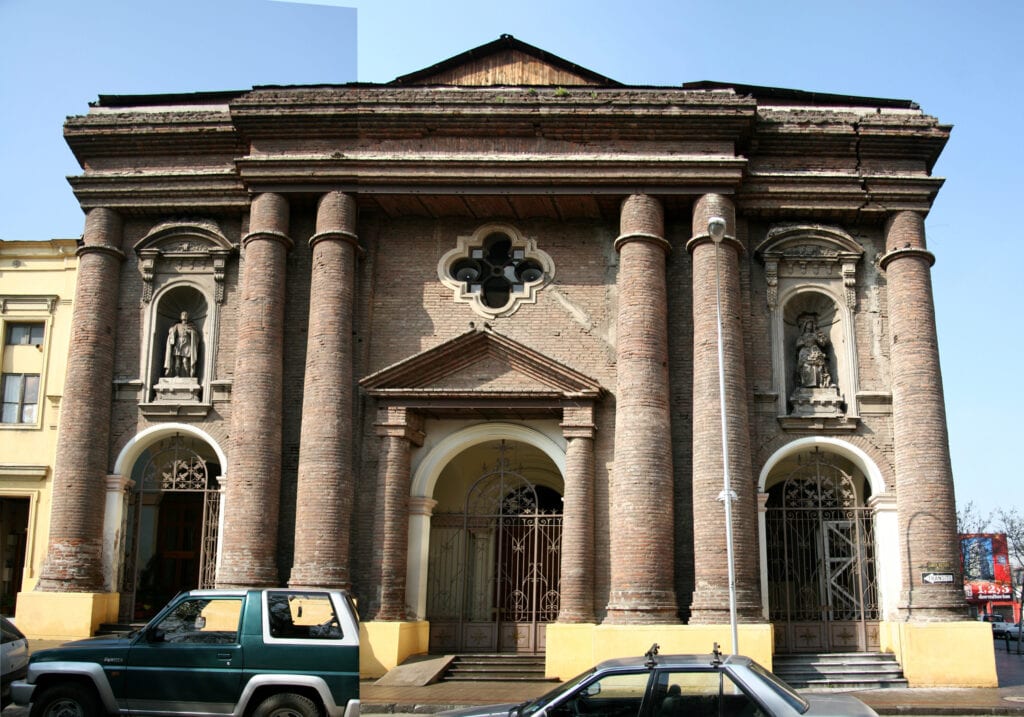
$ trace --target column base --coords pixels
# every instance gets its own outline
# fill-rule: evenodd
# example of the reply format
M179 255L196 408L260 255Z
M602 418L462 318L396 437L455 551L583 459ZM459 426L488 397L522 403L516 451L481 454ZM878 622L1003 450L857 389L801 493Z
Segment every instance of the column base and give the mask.
M429 621L378 621L374 620L360 623L360 678L378 678L403 662L411 655L427 653L429 644Z
M661 654L711 654L715 641L726 654L731 650L731 628L729 624L705 625L657 624L638 625L549 623L546 629L546 677L566 680L582 672L600 661L615 657L640 657L655 643L659 644ZM740 653L753 659L768 669L772 669L773 629L769 623L752 623L738 625L738 640Z
M18 593L15 620L18 627L30 640L52 640L67 641L92 637L101 624L116 622L118 617L120 593L44 592L34 591Z
M903 622L880 622L881 650L894 653L902 668L910 687L998 687L991 627L988 623L964 620L957 622L937 622L925 623Z
M675 591L637 590L615 590L611 593L604 624L635 624L642 625L679 623Z

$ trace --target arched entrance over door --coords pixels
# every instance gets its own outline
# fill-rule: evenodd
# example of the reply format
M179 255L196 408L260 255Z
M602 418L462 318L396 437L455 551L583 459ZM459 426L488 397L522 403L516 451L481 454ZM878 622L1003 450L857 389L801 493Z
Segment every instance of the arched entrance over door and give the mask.
M442 472L432 497L438 502L431 519L427 585L427 618L431 625L430 648L432 652L538 652L544 650L546 625L558 616L562 521L562 477L549 457L532 445L506 440L484 442L463 451L449 462Z
M132 474L134 485L127 504L121 595L120 619L124 622L147 620L180 590L214 587L221 493L220 478L221 468L215 451L202 440L188 435L174 434L157 441L144 450L136 461Z
M878 625L880 617L872 512L865 504L870 495L870 484L848 459L816 447L790 456L774 467L766 486L768 494L765 515L769 617L775 627L775 648L777 652L875 651L879 648Z

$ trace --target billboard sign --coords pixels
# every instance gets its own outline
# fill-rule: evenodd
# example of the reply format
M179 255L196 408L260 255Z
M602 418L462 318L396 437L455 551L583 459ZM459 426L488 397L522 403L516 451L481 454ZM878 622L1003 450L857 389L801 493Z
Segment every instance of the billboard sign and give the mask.
M974 601L1005 600L1012 599L1012 585L1006 535L1002 533L990 533L988 534L971 534L961 535L961 554L964 576L964 587L966 599Z

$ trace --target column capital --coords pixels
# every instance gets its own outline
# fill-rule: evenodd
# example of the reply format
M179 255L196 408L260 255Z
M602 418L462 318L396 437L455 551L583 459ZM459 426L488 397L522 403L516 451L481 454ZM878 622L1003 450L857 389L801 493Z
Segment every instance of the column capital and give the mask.
M428 517L432 516L432 512L438 501L425 496L411 496L409 499L409 515L419 515Z
M294 244L293 240L285 233L274 231L259 231L255 232L251 232L241 239L241 245L243 249L249 245L252 241L259 240L270 240L279 242L289 251L293 248Z
M339 241L350 244L354 249L358 257L362 257L365 253L358 240L358 236L354 233L342 230L328 230L319 232L311 237L308 242L311 248L323 241Z
M403 438L416 446L421 446L424 440L423 419L421 415L405 407L397 407L391 406L379 408L375 427L377 435L383 437L394 437Z
M594 406L590 404L573 404L571 405L563 405L563 421L559 424L565 438L593 438L597 428L594 422Z
M879 266L882 270L886 270L893 260L903 258L918 258L924 260L931 268L935 263L935 257L933 253L925 249L917 248L903 248L901 249L895 249L882 256L879 261Z
M259 239L277 240L289 250L293 247L293 242L288 235L290 210L288 202L283 195L272 193L262 193L253 197L250 207L250 214L249 231L241 242L243 248L253 241Z
M745 252L745 248L741 242L736 239L736 223L735 208L733 202L727 196L716 194L706 194L698 198L693 206L691 227L692 237L686 244L687 251L692 254L698 246L713 242L708 230L708 224L711 218L717 217L723 219L726 224L725 236L722 241L723 246L730 246L735 249L740 257Z
M77 248L75 254L79 258L89 254L97 254L111 256L121 262L125 261L126 257L125 253L121 250L115 247L107 245L90 245L86 244Z
M119 474L110 474L105 477L106 493L127 493L137 484L130 477Z
M628 197L622 202L620 213L620 233L614 243L615 250L621 252L623 246L629 242L640 241L655 244L668 254L671 250L671 245L664 237L664 212L661 202L656 198L643 194L636 194Z
M768 492L759 492L756 497L757 501L757 507L758 513L766 513L767 507L767 503L770 496Z
M704 231L703 233L694 235L686 244L686 250L691 254L701 245L714 243L708 232ZM730 234L726 234L723 238L722 245L732 248L741 257L746 251L744 244Z

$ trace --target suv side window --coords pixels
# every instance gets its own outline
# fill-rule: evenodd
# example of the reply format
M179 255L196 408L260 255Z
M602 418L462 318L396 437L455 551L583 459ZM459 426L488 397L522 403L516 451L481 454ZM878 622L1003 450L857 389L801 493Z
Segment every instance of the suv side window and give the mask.
M329 594L288 590L266 592L266 596L268 631L271 638L288 639L312 639L316 640L339 639L344 637L340 621L330 598Z
M162 641L172 643L213 644L233 644L238 642L238 628L241 614L242 598L229 598L219 599L197 598L185 600L155 626L154 634L162 635Z
M654 702L653 717L766 717L759 705L753 700L723 671L702 670L687 672L660 672L654 691Z
M637 673L616 673L607 675L588 683L580 688L569 698L549 711L554 717L635 717L639 714L651 673L645 670Z

